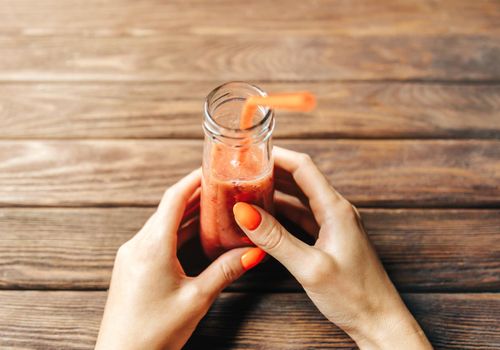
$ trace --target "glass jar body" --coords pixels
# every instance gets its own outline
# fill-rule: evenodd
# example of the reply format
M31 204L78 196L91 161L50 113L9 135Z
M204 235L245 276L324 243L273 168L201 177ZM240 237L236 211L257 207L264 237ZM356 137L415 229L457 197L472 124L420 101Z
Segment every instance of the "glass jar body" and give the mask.
M242 105L247 97L253 94L266 94L261 90L246 83L228 83L214 90L209 96L205 105L205 115L204 122L205 136L202 167L203 171L201 194L200 217L200 237L203 249L209 258L214 258L227 250L252 244L235 222L232 208L236 202L245 202L257 205L273 213L274 181L272 155L272 132L274 125L274 117L272 111L267 109L259 109L252 127L246 130L241 130L237 128Z

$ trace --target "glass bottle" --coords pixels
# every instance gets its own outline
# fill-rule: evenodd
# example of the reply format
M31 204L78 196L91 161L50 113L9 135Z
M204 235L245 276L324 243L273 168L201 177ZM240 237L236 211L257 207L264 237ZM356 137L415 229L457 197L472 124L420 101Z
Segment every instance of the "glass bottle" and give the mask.
M206 97L203 124L205 135L202 169L203 170L200 215L200 238L205 253L212 259L232 248L251 245L250 241L237 225L232 212L233 205L240 201L258 205L268 211L273 212L273 204L274 186L272 152L272 134L274 126L274 111L266 107L259 107L254 116L252 126L244 131L239 128L241 111L246 98L253 95L265 96L267 94L256 86L242 82L230 82L216 88Z

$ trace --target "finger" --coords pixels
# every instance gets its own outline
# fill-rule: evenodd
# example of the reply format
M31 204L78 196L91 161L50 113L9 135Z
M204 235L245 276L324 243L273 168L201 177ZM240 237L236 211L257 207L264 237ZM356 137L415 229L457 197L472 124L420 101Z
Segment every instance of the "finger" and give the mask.
M275 192L275 205L277 212L283 215L294 223L302 228L307 233L314 238L318 238L319 226L315 220L313 215L309 209L304 206L298 198L287 195L280 192Z
M151 228L155 226L156 221L158 218L158 212L156 209L152 215L151 213L151 215L146 222L142 227L136 234L132 239L141 239L148 235L148 233L152 231L152 229Z
M321 172L316 166L308 155L303 153L299 153L278 147L273 147L273 154L276 166L292 174L295 181L300 188L309 199L309 203L317 221L321 226L328 213L328 211L336 201L342 199L342 196L335 191Z
M195 217L183 224L179 230L178 234L177 243L177 249L180 249L185 243L189 241L198 234L199 230L199 217Z
M188 200L186 207L186 211L194 206L199 206L201 193L201 187L196 188L196 189Z
M199 201L191 205L191 207L186 209L181 220L179 232L183 232L183 229L189 225L190 227L195 222L192 220L198 220L198 225L199 223L200 205ZM145 236L150 236L151 232L155 232L151 228L155 226L158 226L157 222L158 218L158 211L156 210L147 221L144 225L142 229L135 236L141 237ZM196 230L198 229L197 224L192 227ZM178 241L177 245L179 247L183 244ZM182 237L178 235L178 240ZM149 235L147 234L149 231Z
M161 230L162 238L174 240L175 241L177 237L176 233L180 224L188 201L195 192L201 183L201 169L198 168L180 180L166 191L160 203L157 211L158 219L158 223L162 229ZM172 247L176 247L175 243Z
M199 216L200 212L200 203L198 202L197 204L192 206L191 208L187 208L184 212L183 216L181 220L181 226L185 223L198 216Z
M255 245L261 248L267 253L275 258L281 263L300 281L306 272L304 269L311 254L313 254L314 248L306 244L298 239L281 226L277 220L261 208L241 202L237 202L233 209L236 221L240 227Z
M198 187L195 191L191 196L186 205L186 208L183 214L180 225L182 226L185 223L189 221L193 218L197 216L199 216L200 210L200 203L201 187Z
M356 216L358 220L361 220L361 216L358 209L353 205L352 206L352 207Z
M309 201L307 197L292 178L290 180L281 178L276 176L277 171L275 171L275 189L289 195L293 196L297 198L309 209Z
M242 259L247 252L254 252L257 248L238 248L229 251L220 256L213 262L198 276L194 279L206 296L207 294L213 299L226 287L241 276L250 266L243 266ZM263 259L264 255L261 257L256 256L260 261Z

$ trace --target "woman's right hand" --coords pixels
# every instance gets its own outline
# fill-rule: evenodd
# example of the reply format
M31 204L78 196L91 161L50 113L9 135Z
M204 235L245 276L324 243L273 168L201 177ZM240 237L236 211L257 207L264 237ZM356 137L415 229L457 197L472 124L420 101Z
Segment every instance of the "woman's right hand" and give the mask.
M269 214L260 208L244 203L237 203L234 208L236 220L252 242L282 263L299 282L318 309L331 321L348 333L361 349L433 349L424 333L406 307L385 271L363 228L358 211L330 185L308 155L276 147L273 153L275 161L276 195L276 209L317 239L313 247L308 245L289 233Z

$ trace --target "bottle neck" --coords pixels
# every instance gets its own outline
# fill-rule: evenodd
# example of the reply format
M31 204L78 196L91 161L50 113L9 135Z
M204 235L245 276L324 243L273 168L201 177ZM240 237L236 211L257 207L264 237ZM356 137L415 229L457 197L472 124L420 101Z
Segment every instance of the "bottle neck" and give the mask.
M247 98L251 96L266 96L265 92L256 86L242 82L231 82L222 85L216 88L207 96L204 107L204 116L203 125L206 136L217 142L236 148L266 142L271 137L274 127L274 111L266 107L259 107L254 116L252 126L247 129L240 129L240 117L243 106Z

